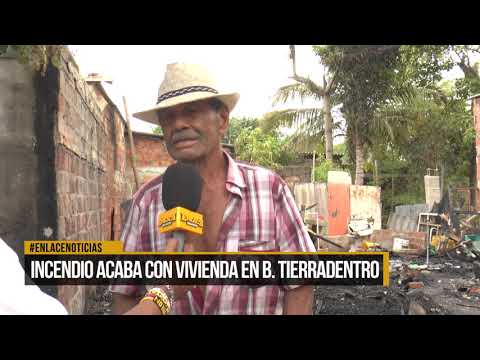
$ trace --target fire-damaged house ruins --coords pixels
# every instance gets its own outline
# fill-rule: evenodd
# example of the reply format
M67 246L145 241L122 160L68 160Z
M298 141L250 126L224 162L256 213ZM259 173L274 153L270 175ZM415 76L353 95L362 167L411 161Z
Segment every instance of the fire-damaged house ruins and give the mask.
M99 76L82 77L70 52L64 48L58 68L50 64L44 76L32 72L14 58L6 56L0 58L0 194L0 236L21 256L23 252L23 241L56 239L73 240L110 240L119 239L127 202L135 192L137 187L132 169L132 156L126 119L108 95ZM326 183L304 182L292 183L286 178L313 241L318 251L388 251L390 255L390 287L318 287L315 291L314 314L480 314L480 95L472 98L472 109L476 132L477 160L477 188L442 189L441 177L434 170L425 171L425 203L397 206L387 219L382 219L380 187L353 185L349 173L331 170ZM133 132L136 164L140 185L163 172L174 160L168 155L161 135ZM108 298L102 288L70 285L42 289L59 299L71 314L108 313ZM232 146L224 145L227 151L233 152ZM308 175L299 177L305 182Z
M294 187L296 201L319 251L388 251L390 255L390 286L386 288L362 287L317 287L314 313L319 314L480 314L480 215L479 210L480 166L480 95L472 98L472 109L476 132L477 164L477 188L454 188L442 189L442 182L437 170L429 169L424 177L425 191L425 203L420 204L396 206L386 222L382 223L380 187L352 185L349 173L329 172L327 183L296 183Z

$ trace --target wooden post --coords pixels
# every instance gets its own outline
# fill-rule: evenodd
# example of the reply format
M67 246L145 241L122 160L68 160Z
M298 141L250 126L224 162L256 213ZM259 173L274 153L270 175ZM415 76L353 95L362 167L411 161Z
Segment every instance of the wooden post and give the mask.
M392 172L392 190L391 207L391 212L393 215L394 211L393 207L394 199L394 175Z
M131 155L132 165L134 176L135 183L136 187L135 191L139 190L139 184L138 177L136 169L136 158L135 147L132 134L129 117L126 98L127 97L123 96L124 107L125 109L125 113L127 125L131 150Z
M313 158L312 167L311 178L311 182L314 183L315 181L315 156L316 154L314 150L313 152Z

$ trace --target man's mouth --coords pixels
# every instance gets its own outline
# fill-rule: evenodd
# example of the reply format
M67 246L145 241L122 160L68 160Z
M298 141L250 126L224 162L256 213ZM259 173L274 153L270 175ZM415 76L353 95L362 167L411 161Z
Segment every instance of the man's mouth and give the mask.
M183 148L192 146L197 140L196 138L186 138L184 139L180 139L173 142L174 146L177 148Z
M185 148L192 146L193 146L196 141L198 141L199 136L194 131L190 130L183 130L185 131L178 132L173 135L171 140L173 146L178 149Z

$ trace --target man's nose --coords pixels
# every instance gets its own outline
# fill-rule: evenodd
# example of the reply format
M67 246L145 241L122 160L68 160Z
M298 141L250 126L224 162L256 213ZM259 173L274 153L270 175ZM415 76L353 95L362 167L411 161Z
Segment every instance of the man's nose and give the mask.
M175 130L179 130L184 129L190 127L190 125L187 118L186 117L181 115L182 114L177 114L179 115L175 116L172 122L173 127Z

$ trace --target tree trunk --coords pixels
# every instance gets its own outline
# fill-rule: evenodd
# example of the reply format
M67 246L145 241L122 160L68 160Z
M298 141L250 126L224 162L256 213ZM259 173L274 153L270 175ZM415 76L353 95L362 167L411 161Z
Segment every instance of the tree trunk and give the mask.
M323 102L325 115L324 119L325 141L325 155L327 161L333 161L333 134L332 136L333 121L331 111L332 109L330 95L326 94L323 98Z
M355 185L364 185L364 145L359 134L357 130L355 128L354 140L355 138Z

